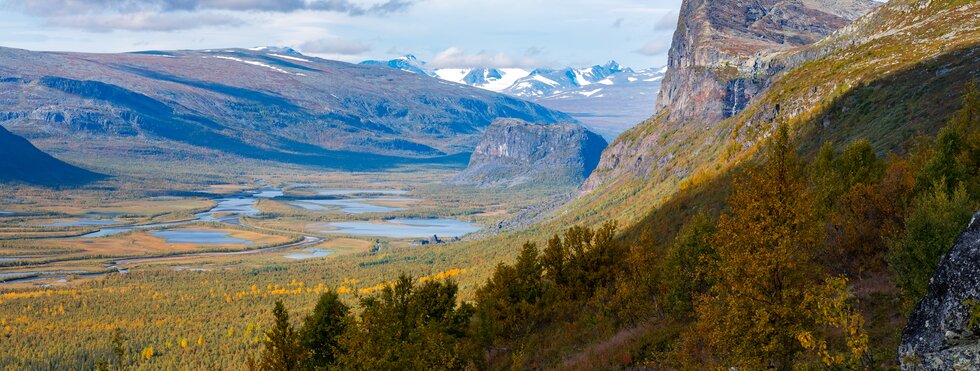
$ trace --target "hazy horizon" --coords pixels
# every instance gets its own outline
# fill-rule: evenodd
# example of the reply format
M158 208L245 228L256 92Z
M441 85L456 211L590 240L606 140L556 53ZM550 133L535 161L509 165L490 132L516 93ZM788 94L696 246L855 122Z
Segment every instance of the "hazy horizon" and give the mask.
M294 48L305 54L351 62L373 59L388 59L411 53L435 68L493 67L515 67L528 68L596 65L612 60L634 68L658 67L666 64L667 52L676 23L680 1L612 0L599 5L582 0L536 2L532 4L512 0L489 2L462 2L447 0L389 0L385 1L309 0L274 1L268 0L101 0L90 2L63 0L18 1L0 0L0 46L34 50L108 53L151 50L245 48L260 46L281 46Z

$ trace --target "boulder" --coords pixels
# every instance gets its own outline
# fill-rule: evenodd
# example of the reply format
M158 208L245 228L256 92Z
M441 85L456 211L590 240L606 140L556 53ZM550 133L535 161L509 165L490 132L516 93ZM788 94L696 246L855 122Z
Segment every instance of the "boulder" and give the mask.
M967 228L957 239L955 244L941 260L929 284L927 296L918 303L911 315L902 336L899 353L902 370L923 370L980 369L980 315L975 307L980 306L980 213L976 213Z

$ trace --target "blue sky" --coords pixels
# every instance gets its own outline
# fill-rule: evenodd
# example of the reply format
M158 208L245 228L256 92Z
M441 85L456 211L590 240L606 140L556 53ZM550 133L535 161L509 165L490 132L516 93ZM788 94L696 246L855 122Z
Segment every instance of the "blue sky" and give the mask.
M307 54L354 62L366 59L385 59L408 53L429 61L432 67L548 67L593 65L615 59L624 65L638 68L655 67L666 64L666 54L676 22L680 0L0 0L0 46L39 50L98 52L118 52L155 49L200 49L275 45L293 47Z

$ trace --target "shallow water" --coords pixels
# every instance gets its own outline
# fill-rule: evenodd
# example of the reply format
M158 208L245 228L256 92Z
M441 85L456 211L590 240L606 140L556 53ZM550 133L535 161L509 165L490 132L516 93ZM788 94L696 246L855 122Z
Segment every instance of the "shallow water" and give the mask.
M333 254L333 251L326 250L318 248L309 248L302 250L308 253L297 253L289 254L284 256L285 258L294 259L304 259L324 257L328 256Z
M332 196L345 195L366 194L389 195L404 195L409 192L405 190L380 190L358 189L354 189L338 190L332 189L328 190L326 189L322 189L317 191L317 195L328 195Z
M77 238L93 238L109 236L136 230L172 227L190 223L195 221L214 222L220 222L237 225L240 216L254 216L261 212L254 207L256 201L256 197L233 197L229 198L216 199L217 204L213 209L195 215L198 219L189 221L160 223L136 226L128 226L113 228L105 228L95 232L76 237ZM215 214L226 214L220 217L213 216Z
M330 229L322 229L321 232L335 234L343 234L357 236L373 236L395 238L427 238L435 235L443 239L462 236L480 230L480 227L470 223L451 219L392 219L381 222L335 222L323 224Z
M209 230L164 230L151 232L153 236L163 238L170 243L190 243L199 244L222 245L229 244L252 245L252 241L231 237L230 232Z
M320 211L332 209L337 209L349 214L372 213L391 212L405 210L405 208L383 206L370 204L369 202L386 201L416 201L416 199L404 198L360 198L357 199L319 200L301 200L290 203L290 205L308 210Z
M76 221L56 222L47 224L43 224L40 226L51 227L68 227L91 226L105 226L121 224L124 222L118 220L96 219L81 219Z
M264 190L260 192L253 195L254 197L261 198L274 198L283 196L284 194L282 190L273 189L271 190Z

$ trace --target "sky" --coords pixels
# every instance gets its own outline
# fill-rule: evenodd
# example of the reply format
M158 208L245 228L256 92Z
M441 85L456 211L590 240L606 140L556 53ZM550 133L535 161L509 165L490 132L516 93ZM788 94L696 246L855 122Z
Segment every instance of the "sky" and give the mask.
M204 49L265 46L290 46L305 54L351 62L373 59L389 59L406 54L413 54L433 68L498 67L536 68L541 67L588 66L614 60L625 66L637 68L665 66L681 0L0 0L0 46L44 51L121 52L145 50Z

